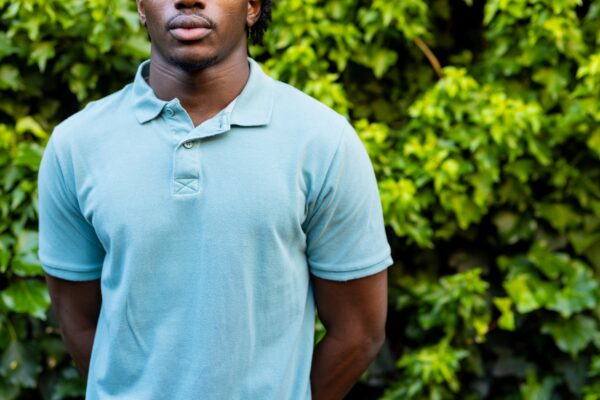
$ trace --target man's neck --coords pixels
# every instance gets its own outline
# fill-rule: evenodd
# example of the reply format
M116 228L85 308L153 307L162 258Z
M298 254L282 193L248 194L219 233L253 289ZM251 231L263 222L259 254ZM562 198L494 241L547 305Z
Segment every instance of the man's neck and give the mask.
M249 77L249 67L246 51L239 54L234 54L218 63L197 72L189 73L172 65L154 53L151 57L149 83L158 98L169 101L176 97L190 116L195 127L209 119L223 109L241 93Z

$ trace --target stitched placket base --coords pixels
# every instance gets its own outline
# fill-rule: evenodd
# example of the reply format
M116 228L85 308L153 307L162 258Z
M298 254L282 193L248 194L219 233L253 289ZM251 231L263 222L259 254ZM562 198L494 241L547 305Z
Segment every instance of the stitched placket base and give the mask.
M173 160L173 177L172 194L176 196L194 195L201 192L202 184L201 179L202 157L202 141L204 138L220 134L230 130L229 118L229 114L223 111L219 113L212 118L204 122L199 126L194 128L189 117L179 104L177 104L178 111L173 112L174 116L179 116L179 121L170 123L172 129L176 131L179 141L174 151ZM183 138L180 137L183 132Z

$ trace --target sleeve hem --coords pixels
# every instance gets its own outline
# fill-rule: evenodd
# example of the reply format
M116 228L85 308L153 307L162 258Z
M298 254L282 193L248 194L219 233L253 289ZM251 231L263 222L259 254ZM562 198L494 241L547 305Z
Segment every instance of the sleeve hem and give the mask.
M101 268L97 268L85 271L75 271L61 267L51 266L42 262L42 267L45 272L49 275L62 279L73 281L88 281L100 279L101 275Z
M368 265L369 266L358 267L351 270L339 271L327 270L311 267L311 273L319 278L336 281L346 281L360 278L375 274L382 271L394 263L390 255L388 254L384 259L374 264Z

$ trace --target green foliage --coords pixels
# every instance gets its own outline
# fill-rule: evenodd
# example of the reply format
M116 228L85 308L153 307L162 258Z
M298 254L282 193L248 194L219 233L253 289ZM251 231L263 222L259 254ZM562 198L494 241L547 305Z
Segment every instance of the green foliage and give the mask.
M458 374L463 359L470 358L474 366L478 363L477 345L484 341L490 324L491 313L487 303L486 293L489 287L488 283L482 280L480 268L443 277L438 280L430 280L427 276L403 277L398 280L400 291L395 297L396 308L409 317L406 326L407 340L416 341L427 338L425 342L430 344L407 350L398 361L397 365L401 373L399 378L384 397L385 400L406 399L445 399L457 394L460 389Z
M445 340L432 346L406 352L398 362L397 366L405 371L403 379L395 383L393 388L388 391L382 400L390 400L416 398L426 398L434 400L439 400L450 397L459 391L460 385L456 375L460 367L460 361L469 355L468 351L456 349L450 346Z
M47 289L41 277L43 273L37 257L37 172L45 144L54 125L77 110L86 102L116 89L129 79L139 60L147 56L149 46L138 24L137 15L130 1L107 0L90 2L78 1L0 1L0 172L3 178L0 184L0 399L45 398L56 400L82 395L84 386L73 368L52 318L47 318L50 301Z
M386 351L396 362L379 357L362 382L384 390L383 399L569 399L600 400L600 185L600 0L406 0L276 0L273 24L262 47L249 48L271 75L296 86L351 118L373 161L397 266L390 270L390 313ZM135 3L128 0L17 0L0 0L0 245L0 399L63 399L81 396L84 386L66 353L52 314L37 257L36 175L43 148L54 125L92 100L112 92L131 80L139 61L148 56L149 45L135 14Z

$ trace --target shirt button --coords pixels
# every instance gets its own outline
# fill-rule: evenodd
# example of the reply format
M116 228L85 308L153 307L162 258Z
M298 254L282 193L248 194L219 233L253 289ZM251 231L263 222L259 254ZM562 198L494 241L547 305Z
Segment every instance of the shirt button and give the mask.
M174 114L173 110L169 108L168 107L165 111L165 113L167 116L168 117L172 117Z
M191 141L187 141L183 143L183 146L187 149L189 149L193 147L193 142Z

